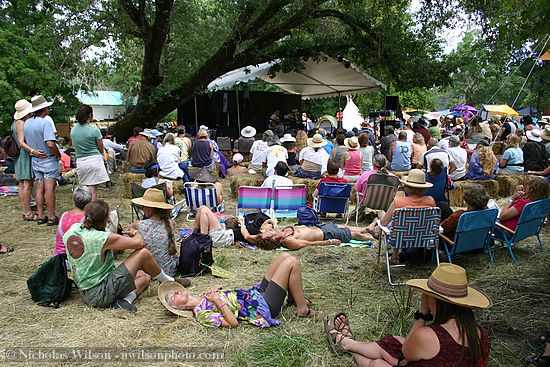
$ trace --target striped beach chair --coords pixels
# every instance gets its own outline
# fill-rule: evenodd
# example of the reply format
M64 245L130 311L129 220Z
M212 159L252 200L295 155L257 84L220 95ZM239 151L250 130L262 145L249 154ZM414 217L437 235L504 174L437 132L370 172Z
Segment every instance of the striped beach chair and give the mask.
M301 184L290 186L278 186L273 189L273 208L271 217L280 218L296 218L297 209L301 206L306 204L306 199L307 191L305 185Z
M265 211L269 211L271 207L272 198L273 192L273 188L268 188L248 186L241 186L238 190L238 198L236 210L236 216L241 216L251 209Z
M217 201L215 185L211 183L186 182L183 187L184 192L189 213L186 218L189 221L199 207L203 205L207 206L213 211L218 211L219 206L223 203L217 203Z
M370 176L362 192L356 192L357 197L356 220L356 226L358 223L359 214L363 207L373 210L382 210L386 211L395 197L399 186L399 180L396 176L380 173L375 173Z
M403 285L404 283L395 282L391 273L392 268L405 266L403 265L390 265L390 259L393 249L408 249L425 248L433 250L437 264L439 264L438 244L440 219L440 209L436 207L432 208L406 208L396 209L389 226L385 227L381 225L377 218L377 223L381 229L380 243L378 249L378 260L379 262L382 242L385 242L386 246L385 254L388 279L391 285Z

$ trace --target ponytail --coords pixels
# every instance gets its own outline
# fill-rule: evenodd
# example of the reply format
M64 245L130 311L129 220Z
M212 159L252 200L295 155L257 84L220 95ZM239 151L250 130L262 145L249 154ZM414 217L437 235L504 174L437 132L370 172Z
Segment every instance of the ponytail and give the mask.
M90 229L94 226L93 225L94 220L92 216L88 215L86 215L84 220L81 226L81 228Z
M170 220L170 212L169 210L165 210L159 209L158 213L160 218L161 218L165 225L165 228L167 232L168 240L168 251L169 255L175 255L177 252L176 244L172 226Z

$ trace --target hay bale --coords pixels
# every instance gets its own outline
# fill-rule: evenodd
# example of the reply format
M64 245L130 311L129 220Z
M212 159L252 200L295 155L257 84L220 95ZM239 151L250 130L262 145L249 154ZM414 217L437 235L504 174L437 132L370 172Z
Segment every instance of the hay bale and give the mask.
M393 171L389 170L387 171L394 175L401 179L402 178L408 175L410 171Z
M313 193L317 187L319 182L319 180L315 180L302 178L291 176L288 177L293 181L294 184L301 184L305 185L307 193L307 197L306 200L312 202L313 200Z
M503 198L504 197L508 197L514 194L516 187L522 183L525 177L524 175L520 174L510 174L506 175L497 175L496 180L498 183L499 188L498 193L499 197Z
M451 207L465 207L466 205L463 199L463 195L470 185L474 184L478 184L484 187L491 198L499 198L499 193L498 182L495 180L470 180L466 181L461 181L455 182L455 189L449 191L450 203Z
M262 175L256 174L243 174L235 176L229 177L231 193L232 198L236 199L238 192L238 188L242 186L253 186L260 187L264 180L264 178Z
M141 185L141 183L145 177L145 174L127 172L129 173L122 174L122 178L124 185L124 193L125 197L130 198L131 198L131 183L135 183L136 184Z

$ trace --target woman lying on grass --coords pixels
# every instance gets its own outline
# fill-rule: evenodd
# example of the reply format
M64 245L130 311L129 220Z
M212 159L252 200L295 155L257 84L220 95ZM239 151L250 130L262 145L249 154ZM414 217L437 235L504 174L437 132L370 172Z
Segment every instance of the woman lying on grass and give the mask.
M415 313L415 321L406 338L388 335L377 342L360 342L355 340L346 315L342 313L335 316L332 324L325 320L325 333L333 350L337 353L350 352L359 366L372 366L383 367L400 366L419 367L423 366L454 367L487 367L490 345L487 332L476 323L472 308L490 308L493 302L483 293L468 286L465 270L457 265L442 262L428 279L411 279L406 284L422 292L420 310Z
M189 316L191 311L200 324L210 327L237 327L240 321L245 321L259 327L279 326L280 321L275 318L280 312L288 292L287 304L296 303L298 317L310 317L323 315L320 311L314 311L309 308L309 304L304 295L300 264L298 260L287 253L283 253L276 258L268 269L261 282L247 290L240 289L225 291L216 286L212 286L204 293L198 297L190 295L182 286L174 282L160 285L158 291L160 301L170 312L182 316Z

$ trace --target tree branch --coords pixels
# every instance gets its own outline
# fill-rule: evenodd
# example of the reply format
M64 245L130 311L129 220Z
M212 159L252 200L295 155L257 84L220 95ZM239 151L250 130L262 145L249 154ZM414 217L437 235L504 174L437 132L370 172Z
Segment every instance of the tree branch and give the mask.
M145 17L145 7L144 0L140 0L139 9L135 6L131 0L118 0L123 8L136 27L138 28L139 32L141 38L145 38L150 30L150 26Z

